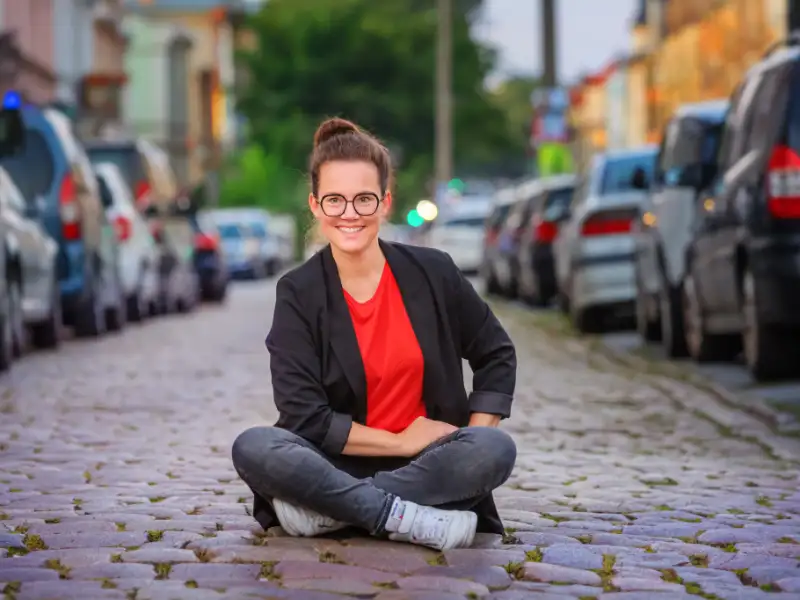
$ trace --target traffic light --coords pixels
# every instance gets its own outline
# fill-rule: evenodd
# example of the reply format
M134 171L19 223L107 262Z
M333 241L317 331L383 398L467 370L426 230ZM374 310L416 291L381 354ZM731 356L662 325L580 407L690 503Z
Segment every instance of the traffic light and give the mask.
M418 227L424 224L425 220L418 212L416 209L411 209L407 215L407 223L412 227Z

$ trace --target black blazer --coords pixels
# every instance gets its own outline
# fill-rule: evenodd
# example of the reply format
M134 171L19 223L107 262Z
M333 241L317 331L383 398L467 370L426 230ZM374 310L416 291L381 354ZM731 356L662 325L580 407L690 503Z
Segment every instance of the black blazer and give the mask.
M366 420L366 379L357 341L331 248L327 246L303 264L281 277L277 284L274 318L266 342L271 358L270 365L275 402L280 416L275 426L292 431L314 444L331 457L339 456L344 448L353 421L364 424ZM423 398L428 416L460 427L467 425L472 411L509 417L516 381L516 355L513 343L493 313L456 266L449 255L438 250L381 241L380 246L396 280L424 358ZM479 532L503 533L503 528L491 495L474 509L479 517ZM253 514L266 529L276 523L271 506L257 496ZM468 395L464 389L462 359L467 359L474 373L472 392Z

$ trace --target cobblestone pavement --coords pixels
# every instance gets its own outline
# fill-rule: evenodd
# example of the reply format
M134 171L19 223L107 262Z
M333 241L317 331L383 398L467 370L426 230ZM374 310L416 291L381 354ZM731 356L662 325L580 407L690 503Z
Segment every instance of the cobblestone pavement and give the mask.
M719 409L720 426L704 417L714 400L680 382L632 371L577 342L533 330L528 314L509 306L499 310L519 346L519 390L513 417L506 425L520 446L517 470L497 498L508 528L506 536L479 536L475 548L438 553L369 539L303 540L263 534L248 515L250 495L231 467L228 447L244 427L273 420L264 336L269 324L273 287L259 284L234 289L230 305L130 328L124 335L95 342L73 342L57 354L31 355L0 382L0 589L12 599L181 599L254 598L335 599L344 595L381 600L520 599L546 600L557 598L647 599L800 597L800 488L797 465L775 454L790 456L797 446L772 439L744 416Z

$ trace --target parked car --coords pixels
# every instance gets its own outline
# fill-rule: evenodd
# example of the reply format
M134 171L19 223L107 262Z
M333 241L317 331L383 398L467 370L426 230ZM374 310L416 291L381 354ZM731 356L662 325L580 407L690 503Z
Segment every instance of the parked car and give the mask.
M493 264L495 277L500 293L509 298L517 298L519 290L520 267L519 260L519 255L523 232L532 215L536 193L539 185L539 179L530 179L514 187L514 198L507 215L500 226L496 246L497 250L496 259Z
M1 162L26 200L42 197L40 220L48 233L58 243L58 273L64 321L73 326L78 336L97 336L108 330L119 330L126 321L124 298L120 290L117 260L117 245L115 233L104 212L95 174L83 148L76 138L69 119L56 109L41 109L26 104L21 111L25 128L25 144L21 152Z
M175 201L179 194L176 177L166 153L156 145L141 138L134 139L95 139L86 142L86 150L92 164L111 163L118 167L127 185L132 191L137 209L142 211L151 205L162 208L166 208Z
M578 184L568 220L563 221L553 246L557 281L562 305L568 312L575 327L582 332L601 331L605 326L609 317L632 316L636 294L634 271L634 240L631 234L632 223L638 216L654 171L657 147L647 146L641 148L603 153L595 156L587 173Z
M168 314L176 312L184 313L194 311L200 300L200 280L194 262L194 230L188 216L178 212L174 208L155 212L151 209L147 211L149 225L159 251L159 299L157 309L157 314Z
M557 294L557 289L552 245L557 235L561 223L568 219L576 182L575 175L564 175L539 179L529 192L532 199L532 209L528 221L524 224L519 243L517 260L518 268L518 294L522 300L534 306L544 306L549 304Z
M637 330L645 341L661 340L668 357L684 357L687 353L683 324L683 308L682 293L686 271L687 250L692 240L701 190L708 186L716 171L716 163L722 126L728 109L728 101L714 101L681 106L676 112L665 129L648 195L642 208L641 218L635 222L636 254L636 314Z
M150 315L150 309L158 299L158 250L146 220L136 208L132 192L125 181L118 167L112 163L100 163L95 165L101 197L107 216L115 228L119 247L119 268L120 282L126 303L128 320L138 322Z
M479 272L483 258L483 250L482 245L484 234L484 224L492 209L491 202L471 202L461 205L457 205L441 215L434 221L428 234L428 242L431 246L447 252L462 272L469 274L475 274Z
M226 297L229 278L228 268L220 247L220 238L219 233L212 219L204 218L202 214L194 214L188 217L194 233L194 264L199 280L201 295L205 300L216 302L222 302Z
M697 360L730 359L741 346L747 366L757 381L797 376L800 371L800 255L800 38L794 37L774 49L749 70L731 97L719 151L717 173L698 203L699 216L689 248L682 297L684 305L684 325L689 353Z
M484 231L483 256L480 275L486 292L490 294L508 294L507 277L500 279L498 272L508 273L504 268L506 264L504 255L500 248L500 233L517 198L515 185L499 189L492 198L492 209L485 222Z
M0 167L0 238L2 245L0 258L4 273L4 280L7 293L0 346L0 370L7 368L13 358L17 358L21 355L28 340L37 348L53 348L59 345L62 330L61 301L57 270L57 245L38 220L39 213L43 208L41 199L35 198L27 202L5 170Z

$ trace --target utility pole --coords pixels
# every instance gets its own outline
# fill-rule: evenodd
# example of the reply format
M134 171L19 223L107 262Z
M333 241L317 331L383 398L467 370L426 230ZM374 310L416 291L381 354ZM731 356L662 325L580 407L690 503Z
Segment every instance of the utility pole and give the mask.
M542 85L547 89L551 89L556 87L558 83L557 69L556 24L556 13L555 0L541 0L542 38L542 50L543 64Z
M438 25L436 71L436 106L435 117L436 121L435 138L435 164L437 192L441 185L445 184L452 179L453 164L452 71L452 0L437 0Z

